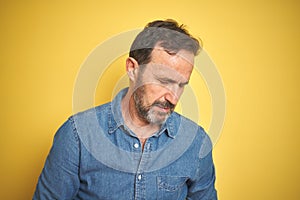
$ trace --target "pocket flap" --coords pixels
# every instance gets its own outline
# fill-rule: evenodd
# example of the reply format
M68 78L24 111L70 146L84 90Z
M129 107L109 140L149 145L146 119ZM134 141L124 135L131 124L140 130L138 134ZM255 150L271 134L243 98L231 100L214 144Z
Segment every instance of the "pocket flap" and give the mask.
M157 178L159 189L164 189L168 191L173 191L177 190L184 185L188 178L187 177L169 176L158 176Z

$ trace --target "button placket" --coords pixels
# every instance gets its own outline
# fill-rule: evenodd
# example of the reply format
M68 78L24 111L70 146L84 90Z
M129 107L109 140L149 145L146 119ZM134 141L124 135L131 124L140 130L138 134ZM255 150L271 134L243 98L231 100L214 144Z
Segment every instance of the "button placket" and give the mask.
M147 179L145 173L144 175L144 171L146 168L147 163L149 158L150 158L151 144L148 140L147 140L145 144L144 149L142 152L139 164L136 175L135 196L135 200L145 199L145 195L146 179ZM141 145L140 143L138 148L141 149ZM135 147L135 144L132 145Z

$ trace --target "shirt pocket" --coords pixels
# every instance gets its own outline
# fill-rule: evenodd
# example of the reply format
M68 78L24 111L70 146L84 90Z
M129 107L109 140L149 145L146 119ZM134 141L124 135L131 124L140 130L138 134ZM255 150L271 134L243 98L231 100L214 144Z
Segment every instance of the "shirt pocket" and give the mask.
M157 179L158 195L157 196L159 200L181 200L181 196L188 191L187 190L186 182L188 178L187 177L169 176L158 176Z

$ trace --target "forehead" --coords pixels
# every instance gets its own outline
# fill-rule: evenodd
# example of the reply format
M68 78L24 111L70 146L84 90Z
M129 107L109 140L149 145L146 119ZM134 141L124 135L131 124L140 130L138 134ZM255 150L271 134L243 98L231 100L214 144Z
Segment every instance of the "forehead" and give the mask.
M162 76L177 77L181 77L180 79L190 80L189 79L193 69L194 61L194 54L191 52L185 50L181 50L176 53L168 52L164 49L162 47L156 46L153 50L151 55L151 59L150 63L147 64L146 71L153 71L151 72Z

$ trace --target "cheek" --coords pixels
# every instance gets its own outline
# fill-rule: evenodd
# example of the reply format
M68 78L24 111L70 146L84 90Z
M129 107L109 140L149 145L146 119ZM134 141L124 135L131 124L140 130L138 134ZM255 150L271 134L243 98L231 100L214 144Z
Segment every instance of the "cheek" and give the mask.
M151 84L152 85L147 85L143 86L146 88L144 88L145 90L144 99L146 99L148 105L149 104L153 104L155 101L160 100L161 100L166 93L167 91L167 89L159 85L155 85Z

